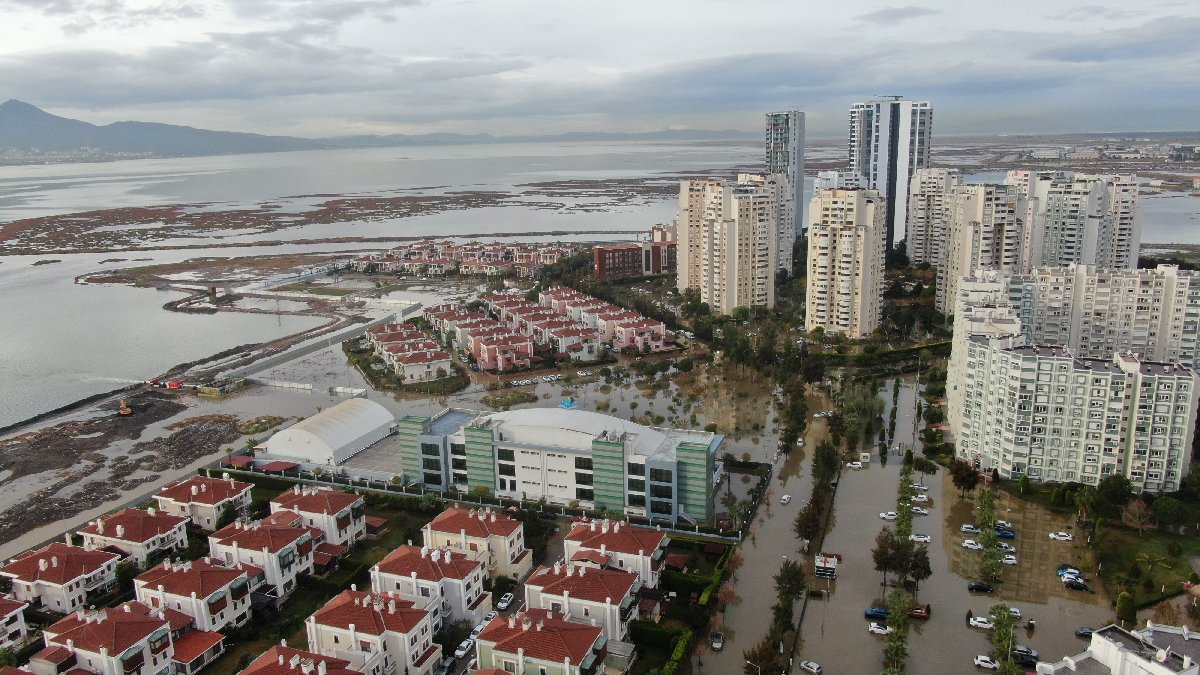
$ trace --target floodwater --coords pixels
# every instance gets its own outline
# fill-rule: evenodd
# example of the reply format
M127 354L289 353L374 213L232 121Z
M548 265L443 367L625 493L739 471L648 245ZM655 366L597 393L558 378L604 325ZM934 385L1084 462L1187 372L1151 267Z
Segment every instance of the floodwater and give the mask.
M1043 659L1055 660L1081 652L1086 644L1074 637L1075 627L1104 625L1113 617L1104 595L1065 591L1054 574L1057 564L1074 561L1075 544L1051 542L1046 535L1052 530L1069 529L1068 519L1000 495L996 517L1012 521L1018 537L1010 543L1017 547L1018 566L1004 568L999 592L992 596L967 593L966 582L977 578L978 554L961 548L960 524L972 522L972 504L960 498L945 470L923 480L930 488L929 516L914 516L913 532L931 535L929 547L933 575L918 590L916 602L933 606L929 621L910 620L908 672L923 673L973 672L972 657L992 651L987 633L966 626L968 609L976 615L987 613L991 605L1001 601L1022 610L1024 620L1034 619L1037 625L1032 634L1023 628L1017 631L1018 642L1036 649ZM877 453L863 470L844 472L835 501L834 526L825 541L825 550L843 554L838 579L830 584L829 600L811 599L802 631L801 658L817 661L829 672L867 673L881 671L883 638L869 634L863 612L869 606L883 604L882 573L875 571L870 550L883 523L877 514L895 509L901 458L894 455L882 466ZM900 391L896 438L899 443L912 443L913 388L907 382ZM891 380L879 389L881 397L891 406Z

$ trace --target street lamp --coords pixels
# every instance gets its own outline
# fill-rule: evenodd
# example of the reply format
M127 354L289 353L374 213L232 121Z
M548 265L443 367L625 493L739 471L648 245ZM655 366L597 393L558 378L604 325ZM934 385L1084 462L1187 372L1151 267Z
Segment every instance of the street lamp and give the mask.
M746 659L746 663L755 667L760 675L761 675L761 667L754 663Z

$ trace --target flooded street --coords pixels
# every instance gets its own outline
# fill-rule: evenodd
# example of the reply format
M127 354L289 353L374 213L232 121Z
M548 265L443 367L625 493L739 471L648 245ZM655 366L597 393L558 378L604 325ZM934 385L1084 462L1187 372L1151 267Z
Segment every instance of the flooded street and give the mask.
M1103 626L1113 618L1103 593L1081 593L1064 590L1054 571L1059 563L1072 562L1075 544L1049 541L1048 532L1071 527L1070 519L1019 503L999 492L996 518L1012 521L1019 565L1005 568L995 595L968 594L966 583L977 578L979 554L962 548L959 526L973 521L972 503L961 499L944 469L935 476L927 477L930 516L914 516L913 532L930 535L929 551L933 575L920 586L915 602L932 605L930 620L909 620L909 673L974 673L973 656L991 652L988 632L967 627L967 611L985 615L992 604L1004 602L1023 611L1016 639L1038 651L1043 659L1055 660L1080 652L1087 644L1073 636L1077 626ZM830 584L830 600L811 599L802 630L801 658L818 661L827 673L868 673L881 671L883 638L867 633L866 607L883 605L882 573L875 570L871 554L874 540L884 523L877 514L895 509L901 458L894 455L882 466L877 453L862 471L845 470L836 497L833 526L825 541L825 550L843 554L838 579ZM895 441L912 443L913 390L910 383L900 390ZM888 380L879 391L888 408L891 404L892 382ZM1036 620L1036 630L1031 633L1023 627L1028 619Z

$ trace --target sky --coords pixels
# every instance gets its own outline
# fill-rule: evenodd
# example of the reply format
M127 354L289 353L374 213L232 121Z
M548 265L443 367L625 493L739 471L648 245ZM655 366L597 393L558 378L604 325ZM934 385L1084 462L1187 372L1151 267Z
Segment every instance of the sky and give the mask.
M1069 0L913 0L913 4L780 0L0 0L0 100L19 99L60 115L98 123L137 119L217 129L303 136L435 132L533 134L579 131L645 131L674 128L759 130L767 110L804 109L811 138L844 136L848 105L884 93L933 102L937 134L1196 130L1200 124L1200 1L1136 0L1073 3Z

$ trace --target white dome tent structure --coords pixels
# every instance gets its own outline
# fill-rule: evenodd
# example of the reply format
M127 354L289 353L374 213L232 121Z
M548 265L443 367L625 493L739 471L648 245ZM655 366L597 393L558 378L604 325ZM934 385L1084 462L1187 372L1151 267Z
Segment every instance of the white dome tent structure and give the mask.
M395 424L395 418L384 406L366 399L354 398L340 403L276 433L259 447L260 451L272 457L293 459L307 463L335 466L391 434Z

